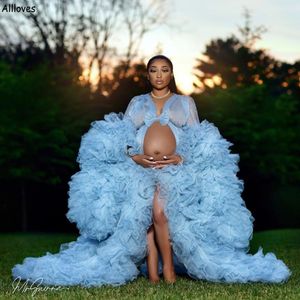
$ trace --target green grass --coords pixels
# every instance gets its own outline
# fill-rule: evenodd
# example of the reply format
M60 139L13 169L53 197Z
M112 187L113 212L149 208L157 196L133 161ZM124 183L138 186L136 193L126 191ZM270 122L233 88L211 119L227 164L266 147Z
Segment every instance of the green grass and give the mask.
M250 253L255 253L260 245L263 247L264 253L272 251L289 266L293 273L288 282L283 284L269 284L257 283L235 284L215 283L198 280L193 280L189 278L179 277L174 285L168 285L162 281L157 285L150 284L147 279L141 277L125 285L118 287L103 286L96 288L70 287L65 288L58 291L51 290L45 291L37 291L34 297L32 295L33 291L21 292L13 292L13 281L11 275L11 268L17 263L21 263L24 258L28 256L39 256L44 255L46 251L53 253L58 252L60 244L75 240L77 236L64 234L54 234L20 233L0 234L0 268L1 272L0 299L123 299L231 299L270 299L274 300L287 299L300 299L300 286L299 282L300 268L300 229L284 229L255 233L251 245Z

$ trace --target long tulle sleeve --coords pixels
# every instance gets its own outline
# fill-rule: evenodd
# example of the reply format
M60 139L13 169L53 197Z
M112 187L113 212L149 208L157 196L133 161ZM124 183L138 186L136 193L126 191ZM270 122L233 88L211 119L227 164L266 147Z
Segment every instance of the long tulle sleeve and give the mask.
M128 105L124 114L125 117L126 115L126 117L131 119L133 122L133 111L135 104L137 100L137 97L133 97L130 101Z
M200 123L198 114L195 102L193 98L192 97L188 97L189 111L187 123L188 126L192 126Z
M193 139L196 138L197 134L199 130L200 124L197 108L194 99L188 95L185 108L185 112L187 116L186 119L186 123L182 126L183 131L180 139L181 141L177 148L177 152L182 158L184 164L193 162L194 156L197 155L196 150L194 146L195 145Z
M124 118L130 121L131 121L135 128L136 129L140 126L143 121L141 118L141 115L138 108L138 97L136 96L132 98L129 103L124 114ZM128 143L127 146L127 151L131 156L140 153L140 150L136 142L133 143Z
M144 108L140 99L138 96L136 96L131 99L125 112L124 117L129 119L132 121L136 128L139 128L144 122L144 114L143 110Z

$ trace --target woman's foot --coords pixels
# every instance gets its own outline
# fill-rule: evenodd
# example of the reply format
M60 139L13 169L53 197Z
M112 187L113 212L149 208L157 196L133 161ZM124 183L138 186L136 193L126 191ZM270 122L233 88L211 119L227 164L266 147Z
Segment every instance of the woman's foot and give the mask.
M158 277L153 276L149 276L149 281L154 284L156 284L160 282L160 278Z
M164 265L163 269L163 273L164 279L167 283L175 283L176 281L176 274L174 268L175 267L165 267Z

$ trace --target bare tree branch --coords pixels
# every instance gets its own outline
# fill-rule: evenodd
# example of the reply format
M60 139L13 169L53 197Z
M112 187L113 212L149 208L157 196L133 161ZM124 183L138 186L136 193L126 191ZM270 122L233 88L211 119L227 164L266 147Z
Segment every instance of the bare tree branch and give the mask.
M162 24L167 24L166 4L168 0L55 0L51 1L39 0L20 0L17 5L36 7L36 13L30 13L16 14L10 19L8 15L5 22L0 22L0 35L3 45L12 48L21 42L27 47L34 47L42 49L56 62L71 60L74 65L79 63L79 58L87 55L87 60L89 71L95 63L99 72L98 88L101 92L108 74L112 74L114 67L111 61L121 62L122 67L115 80L128 75L133 59L138 56L138 51L145 34ZM91 79L91 71L88 78Z

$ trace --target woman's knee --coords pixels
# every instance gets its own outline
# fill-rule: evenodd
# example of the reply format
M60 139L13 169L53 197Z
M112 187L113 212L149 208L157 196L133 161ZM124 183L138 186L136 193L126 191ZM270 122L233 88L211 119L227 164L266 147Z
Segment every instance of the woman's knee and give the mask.
M167 219L164 213L164 211L161 203L159 203L159 189L157 189L154 196L153 207L153 221L156 225L165 224L167 221Z
M166 223L167 223L167 219L164 213L163 209L159 208L154 210L153 211L153 220L156 225L162 225Z
M154 214L153 219L154 219L154 223L157 225L163 225L167 223L167 220L163 212L158 213Z

